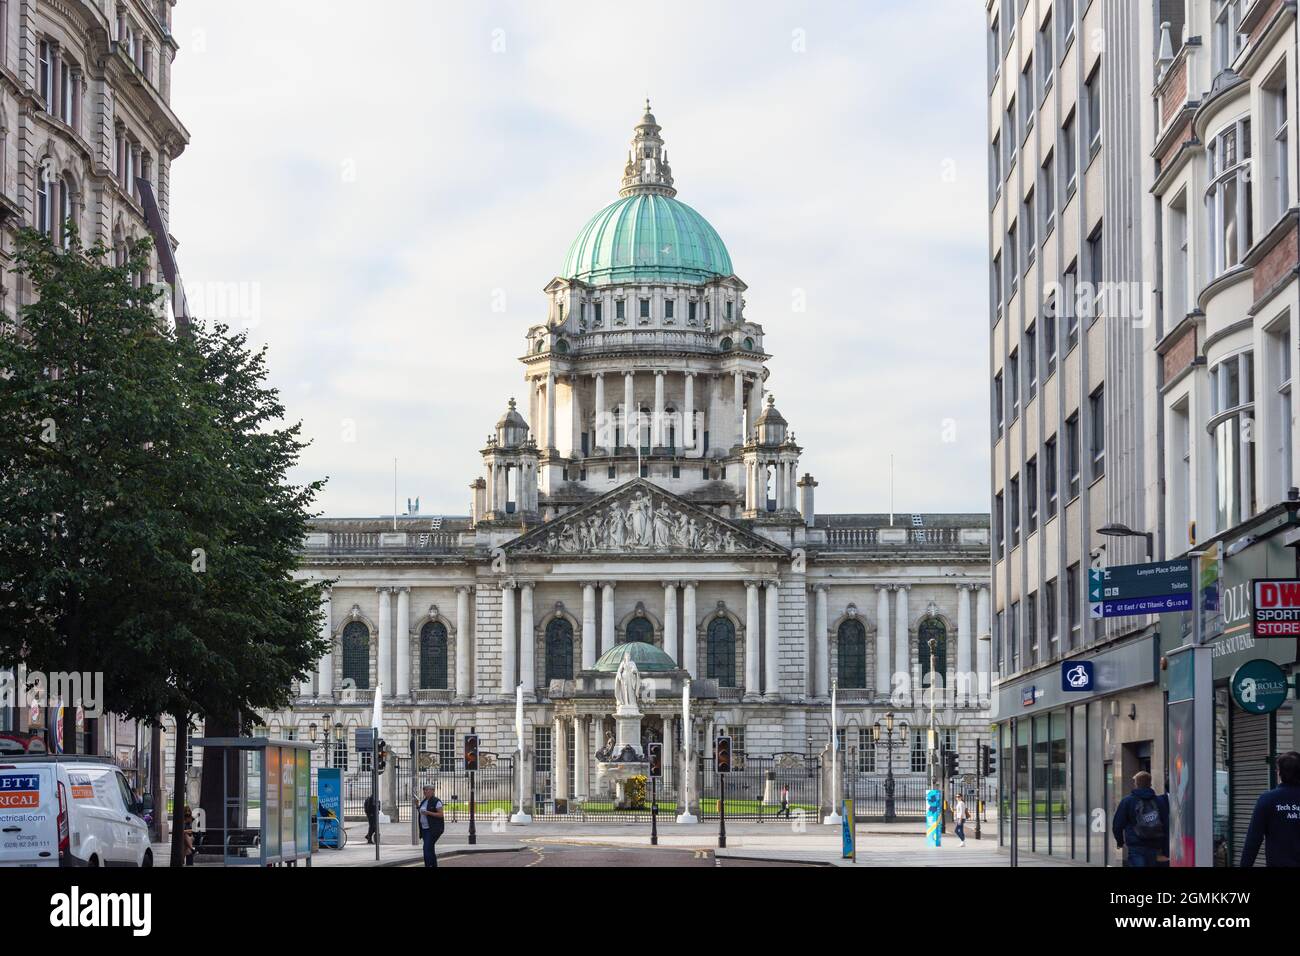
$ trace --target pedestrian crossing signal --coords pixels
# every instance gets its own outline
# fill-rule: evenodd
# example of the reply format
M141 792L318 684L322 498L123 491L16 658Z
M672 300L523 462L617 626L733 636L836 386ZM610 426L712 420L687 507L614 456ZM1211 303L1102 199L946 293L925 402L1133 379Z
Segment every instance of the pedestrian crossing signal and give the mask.
M649 776L658 778L663 776L662 749L662 743L656 742L650 742L647 747L649 767Z
M385 771L388 758L388 746L385 740L381 738L377 744L377 772L382 775Z
M948 750L943 753L945 775L950 778L957 776L959 772L958 757L958 753L952 750Z
M715 746L715 765L717 773L730 773L732 768L732 738L728 736L721 736L716 739Z
M479 770L479 736L476 734L469 734L464 736L464 754L465 770L468 772Z

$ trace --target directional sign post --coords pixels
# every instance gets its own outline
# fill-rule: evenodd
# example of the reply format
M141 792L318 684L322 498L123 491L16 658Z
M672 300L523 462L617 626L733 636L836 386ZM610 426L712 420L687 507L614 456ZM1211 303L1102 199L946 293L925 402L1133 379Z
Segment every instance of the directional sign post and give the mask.
M1192 562L1188 559L1089 569L1090 618L1094 619L1166 613L1192 610L1194 590Z

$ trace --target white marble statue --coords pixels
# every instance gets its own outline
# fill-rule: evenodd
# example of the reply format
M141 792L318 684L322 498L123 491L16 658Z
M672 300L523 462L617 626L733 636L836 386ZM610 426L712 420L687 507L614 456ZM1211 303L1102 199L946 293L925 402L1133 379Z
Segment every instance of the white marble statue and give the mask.
M640 680L639 672L635 664L632 660L629 652L625 652L623 659L615 676L614 691L617 708L620 712L636 712L638 708Z

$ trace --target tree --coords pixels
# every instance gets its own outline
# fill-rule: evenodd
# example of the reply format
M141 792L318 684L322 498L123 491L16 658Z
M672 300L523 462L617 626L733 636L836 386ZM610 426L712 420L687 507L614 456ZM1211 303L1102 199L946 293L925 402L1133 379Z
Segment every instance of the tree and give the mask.
M320 585L292 576L321 481L294 486L286 478L302 449L299 425L281 426L284 408L266 381L266 356L226 328L195 323L187 336L176 336L160 322L157 292L137 285L147 266L148 244L137 246L123 266L110 265L104 246L57 248L44 237L27 232L20 237L17 266L37 296L18 321L0 319L0 368L6 371L0 395L0 497L12 513L0 526L0 665L51 671L103 671L106 710L151 722L168 713L177 723L176 821L183 811L183 744L191 720L211 720L221 733L239 733L255 720L258 709L282 706L325 649L318 633ZM172 862L180 863L180 825L176 825Z

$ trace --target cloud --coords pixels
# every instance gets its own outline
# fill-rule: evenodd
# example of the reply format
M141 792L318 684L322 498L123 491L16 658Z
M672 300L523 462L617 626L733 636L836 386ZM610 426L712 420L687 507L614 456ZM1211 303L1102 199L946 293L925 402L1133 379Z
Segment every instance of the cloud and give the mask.
M663 129L681 196L718 228L748 289L748 315L766 327L772 389L805 450L801 469L816 474L822 511L873 511L888 508L890 453L899 510L986 510L988 498L987 310L984 37L982 13L962 1L659 3L650 8L591 2L445 3L387 0L376 30L360 30L333 5L294 0L234 0L221 4L178 4L173 103L194 137L173 171L172 223L187 284L248 283L259 292L254 338L269 344L273 379L314 444L304 455L297 477L331 476L321 506L333 515L381 514L391 509L393 458L399 459L398 496L419 496L428 512L464 513L483 441L511 395L522 396L523 333L545 315L541 288L559 269L572 237L591 214L615 198L628 141L647 93Z

